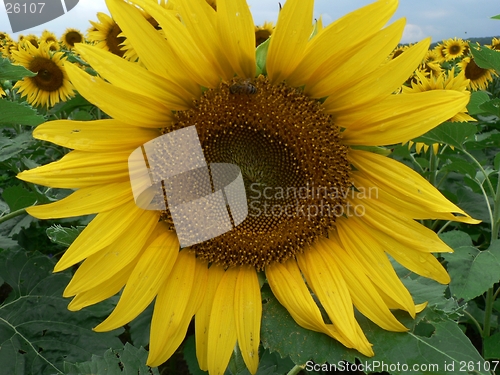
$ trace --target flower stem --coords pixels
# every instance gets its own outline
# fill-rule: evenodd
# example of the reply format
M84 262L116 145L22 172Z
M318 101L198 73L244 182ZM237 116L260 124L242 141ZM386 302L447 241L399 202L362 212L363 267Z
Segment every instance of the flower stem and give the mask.
M305 365L296 365L286 374L289 375L296 375L302 371L304 369Z
M16 211L10 213L4 216L0 217L0 224L9 220L15 217L22 215L26 213L26 208L23 208Z

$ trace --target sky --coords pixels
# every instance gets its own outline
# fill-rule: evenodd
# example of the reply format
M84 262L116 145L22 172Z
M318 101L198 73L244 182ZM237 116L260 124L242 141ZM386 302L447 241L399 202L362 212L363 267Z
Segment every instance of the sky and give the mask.
M400 0L398 10L391 21L405 17L407 22L401 43L410 43L418 41L429 36L435 42L454 37L462 38L500 36L500 20L491 19L491 17L500 14L500 1L496 0ZM90 26L89 20L97 20L96 13L101 12L108 13L104 0L80 0L77 6L63 16L37 27L13 34L9 24L6 9L0 3L0 31L6 31L17 40L19 34L32 34L40 35L45 28L53 32L59 37L69 27L77 28L84 33ZM325 25L356 9L373 2L373 0L315 0L314 17L322 16ZM246 0L250 6L256 24L261 24L266 21L275 21L279 10L279 1L283 3L286 0Z

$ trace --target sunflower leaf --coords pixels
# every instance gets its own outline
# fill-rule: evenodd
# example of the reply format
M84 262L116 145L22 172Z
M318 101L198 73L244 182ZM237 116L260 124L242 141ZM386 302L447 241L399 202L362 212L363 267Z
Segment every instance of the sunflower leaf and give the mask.
M496 359L500 358L500 332L486 338L485 339L483 345L484 343L484 355L486 359Z
M23 79L25 77L32 77L37 74L30 71L24 67L19 65L15 65L10 62L9 59L1 58L0 61L0 80L11 80L15 81Z
M486 69L493 69L500 72L500 51L493 50L485 47L480 48L471 48L471 52L474 58L475 63L481 68Z
M70 246L76 238L85 228L85 226L79 226L70 228L64 227L60 225L53 225L47 229L46 233L50 240L54 243L59 244L65 246Z
M475 125L465 122L445 122L422 136L412 140L415 142L422 142L429 145L436 143L448 144L449 145L461 149L463 148L463 144L474 139L477 129Z
M489 96L486 92L482 91L475 91L471 93L471 97L469 102L467 106L467 108L469 115L474 115L484 113L484 111L480 106L484 103L490 100Z
M500 279L500 241L494 241L487 250L481 251L474 247L470 246L463 246L454 248L455 252L447 254L442 254L448 263L448 271L452 280L450 284L450 290L453 296L457 298L463 298L466 302L484 293Z
M335 370L359 370L367 373L386 371L392 374L411 374L419 375L435 373L452 375L458 373L463 363L475 363L475 374L489 374L484 369L484 361L455 321L449 319L447 314L436 306L427 308L414 319L399 311L395 312L396 317L410 330L406 333L385 331L361 315L356 316L361 326L372 345L376 355L371 358L365 357L355 351L345 348L335 340L323 334L306 330L296 324L286 310L275 298L269 288L265 286L262 291L264 301L261 337L264 347L283 356L288 355L296 364L305 365L306 371ZM430 292L422 288L420 298ZM444 293L445 286L441 286L439 293ZM438 293L437 288L432 294Z
M116 335L121 334L121 330L105 333L96 333L91 330L104 316L110 309L96 313L92 308L75 313L67 310L68 300L62 297L62 292L70 278L69 272L53 274L54 260L39 253L28 254L24 251L1 251L0 256L0 276L11 289L0 308L0 359L3 374L35 374L44 375L62 373L64 361L75 362L85 361L94 354L102 353L109 348L123 347Z
M126 374L149 375L159 375L158 368L152 368L146 365L148 353L144 348L140 347L139 349L128 343L126 343L123 349L108 349L102 357L93 354L91 361L73 364L66 362L64 364L64 371L65 375L93 374L98 375L121 375Z
M492 114L498 117L500 117L500 99L498 98L485 102L480 105L480 108L485 112L489 114Z
M10 159L24 151L28 148L28 146L35 142L29 132L24 132L12 139L6 138L0 138L0 162Z
M267 74L266 69L266 67L267 55L270 42L270 38L264 42L259 45L256 49L256 66L257 64L256 74L257 76L261 74L265 75Z
M2 194L2 197L9 206L11 212L17 211L17 210L28 207L34 204L38 199L37 194L24 188L20 185L5 188Z
M12 125L16 124L25 125L35 126L40 124L44 122L45 120L43 116L37 114L35 110L31 107L22 103L12 102L5 100L0 100L0 128L6 125Z

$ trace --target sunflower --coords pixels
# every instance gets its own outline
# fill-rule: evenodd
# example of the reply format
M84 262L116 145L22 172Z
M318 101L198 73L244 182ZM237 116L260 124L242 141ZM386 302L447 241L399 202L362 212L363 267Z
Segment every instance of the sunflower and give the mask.
M79 30L72 28L67 28L65 32L63 34L61 38L61 43L68 49L72 49L76 43L80 43L85 41L85 37L84 36Z
M446 60L446 56L445 51L444 51L446 47L444 43L438 43L434 48L432 51L434 51L436 58L436 62L441 63L445 62Z
M122 46L126 38L122 36L122 30L114 20L108 15L98 11L97 16L100 22L89 21L93 27L88 30L88 37L89 41L94 43L98 47L110 52L123 58L125 52L122 47Z
M494 69L488 69L482 68L477 65L472 57L465 57L457 64L464 73L466 78L470 80L469 87L472 90L486 90L489 83L493 81L493 77L498 75Z
M256 26L255 29L255 41L256 47L263 43L270 37L272 33L274 28L274 24L271 22L266 22L261 26Z
M12 52L12 57L14 62L23 66L38 75L31 77L26 77L22 80L16 82L13 88L17 88L22 97L27 97L27 101L33 105L52 106L73 96L73 86L69 80L65 69L63 65L66 59L61 52L50 52L50 44L41 43L38 48L34 47L31 43L25 43L16 51Z
M468 43L459 38L457 40L456 36L455 38L444 41L442 53L444 53L445 59L446 61L450 61L454 59L462 57L468 49Z
M419 65L430 44L425 39L388 63L387 57L403 35L404 19L383 28L397 8L397 0L380 0L339 19L312 37L313 0L287 0L280 13L267 53L264 76L256 68L254 22L245 0L218 0L216 13L205 1L177 0L183 22L154 2L147 0L106 0L110 12L139 55L144 67L92 46L81 44L74 48L101 76L96 78L70 65L66 69L79 93L110 115L111 119L86 122L56 120L35 128L34 137L74 149L60 160L19 174L21 180L53 187L78 189L60 202L29 208L29 213L41 219L98 214L55 265L56 273L83 261L63 294L74 298L68 307L74 311L104 300L123 290L114 312L94 330L110 331L134 319L155 299L151 328L148 364L155 367L168 359L183 341L191 320L195 315L196 347L199 366L211 374L223 374L237 343L250 373L257 372L262 308L258 272L264 273L274 294L300 326L323 333L368 356L375 354L354 315L354 307L385 330L407 331L391 312L392 307L405 310L413 317L418 309L393 269L387 254L410 270L443 283L449 283L449 275L431 252L451 252L435 233L413 220L428 218L477 223L415 172L398 162L370 151L370 147L396 144L421 135L462 110L470 98L467 92L437 90L405 95L391 95ZM177 227L174 213L178 206L160 196L158 209L146 208L134 189L147 181L130 179L136 167L133 156L175 136L180 137L173 160L162 146L152 151L158 163L147 164L169 170L196 164L198 160L236 167L248 214L238 226L224 204L213 215L223 217L230 228L221 235L180 248L187 226L195 223L218 229L222 221L201 222L194 215ZM163 38L141 14L137 6L156 19L168 38ZM203 177L194 169L195 183L185 187L194 194ZM325 322L310 289L330 319ZM194 144L198 153L185 152ZM140 86L129 79L137 76Z
M492 40L491 45L487 46L488 47L495 50L500 50L500 39L495 37Z

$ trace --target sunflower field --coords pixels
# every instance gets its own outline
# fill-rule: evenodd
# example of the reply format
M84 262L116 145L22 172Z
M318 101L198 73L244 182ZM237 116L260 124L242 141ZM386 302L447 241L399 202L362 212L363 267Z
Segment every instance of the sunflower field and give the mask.
M398 0L378 0L327 25L313 18L313 0L286 0L277 19L256 26L245 0L106 0L110 14L98 13L85 32L70 27L60 37L48 30L39 35L20 35L17 40L0 30L0 375L96 374L263 375L282 374L500 374L500 38L482 44L454 37L431 45L429 39L410 45L399 45L406 21L387 23L397 9Z

